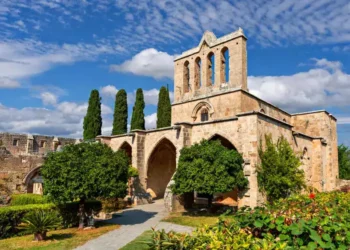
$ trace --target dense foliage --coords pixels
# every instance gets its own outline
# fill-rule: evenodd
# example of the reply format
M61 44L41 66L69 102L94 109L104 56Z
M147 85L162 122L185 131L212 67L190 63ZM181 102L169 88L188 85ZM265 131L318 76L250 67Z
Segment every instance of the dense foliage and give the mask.
M136 92L136 99L135 104L133 108L132 116L131 121L131 131L134 130L138 129L143 130L145 129L145 125L144 112L145 104L144 99L143 92L141 88L138 88Z
M198 229L192 235L184 234L178 234L173 232L167 233L160 231L155 231L152 242L148 243L151 249L264 249L268 250L273 249L349 249L350 245L350 193L331 192L333 193L322 193L310 196L296 196L278 201L274 204L267 207L261 207L253 210L249 209L242 209L228 219L221 218L217 224L213 226L205 226Z
M344 145L339 145L338 148L338 152L339 170L339 178L342 179L350 180L350 148Z
M77 226L79 223L79 217L77 212L79 207L79 202L70 202L68 203L56 205L52 203L44 204L37 204L21 205L1 207L0 210L0 239L23 233L18 227L19 224L22 223L24 216L28 213L39 210L50 211L58 211L58 212L62 218L62 227L68 227ZM87 216L92 214L97 215L101 211L102 205L100 201L85 201L85 209Z
M174 176L174 184L172 187L172 191L176 194L183 194L195 191L204 194L212 195L215 193L226 192L231 191L236 188L240 190L247 188L248 182L243 173L243 158L237 151L228 149L221 144L220 141L212 141L202 140L199 144L195 144L190 147L186 147L181 150L177 170ZM209 199L209 207L211 201Z
M92 90L90 96L88 103L88 107L86 116L84 117L83 130L83 134L84 140L88 140L95 139L97 135L101 135L102 124L101 107L101 98L100 98L98 90Z
M168 89L163 86L160 89L159 94L157 110L157 128L169 127L171 124L171 105L170 100L169 93Z
M114 115L113 124L112 135L117 135L127 133L127 128L128 110L127 99L127 95L126 90L122 89L117 92L115 102Z
M259 151L259 155L261 162L259 166L257 167L259 190L264 193L270 202L281 198L285 198L294 193L297 193L305 187L303 170L300 170L301 163L299 157L295 154L288 141L283 137L279 138L276 144L273 141L271 135L265 135L265 150L262 145L264 144L260 143Z
M23 205L34 204L44 204L49 203L49 202L46 196L44 196L37 194L15 194L11 196L11 201L10 205L13 206Z
M35 234L34 235L34 240L40 241L46 239L46 235L49 230L55 229L61 226L61 218L58 213L57 211L34 210L25 215L23 219L25 226L27 232Z
M82 143L75 145L69 145L64 147L62 151L49 154L44 163L41 172L45 182L44 192L56 203L64 203L74 201L80 201L79 213L81 217L81 221L79 227L83 227L85 220L84 204L87 199L120 197L124 197L126 194L128 175L129 160L125 153L121 151L114 152L111 148L104 144L98 143Z

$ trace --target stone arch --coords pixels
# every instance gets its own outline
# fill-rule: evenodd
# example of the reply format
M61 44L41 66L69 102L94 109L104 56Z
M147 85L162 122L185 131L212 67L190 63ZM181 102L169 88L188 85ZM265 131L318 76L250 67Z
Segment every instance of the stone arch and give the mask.
M29 171L29 173L27 173L23 180L23 184L24 184L27 190L27 194L28 193L42 194L43 192L42 181L42 176L41 178L40 171L42 166L38 166Z
M202 108L206 108L208 111L209 117L211 117L214 112L214 108L213 107L209 102L205 101L202 101L198 103L197 104L194 108L192 112L191 118L192 117L195 121L198 115L198 113Z
M129 158L130 165L132 162L132 146L126 141L124 141L121 145L118 150L123 150Z
M200 56L199 58L198 56L195 60L195 64L194 81L194 85L196 90L200 88L202 85L201 73L202 71L202 64Z
M184 93L185 93L189 92L190 88L190 70L189 61L185 61L183 69L183 85Z
M265 110L262 108L260 109L260 113L266 114Z
M207 86L211 86L215 84L215 56L213 52L210 52L207 56Z
M233 143L224 136L221 135L217 133L213 135L208 139L211 140L219 140L223 146L229 149L233 149L237 151L238 151L236 147L235 147Z
M229 58L229 50L227 47L223 47L221 50L220 59L221 64L220 67L220 82L223 83L229 82L229 73L230 69Z
M163 136L156 144L150 154L147 161L146 174L146 184L147 192L149 192L153 198L163 198L167 186L176 170L176 148L174 144L170 140Z

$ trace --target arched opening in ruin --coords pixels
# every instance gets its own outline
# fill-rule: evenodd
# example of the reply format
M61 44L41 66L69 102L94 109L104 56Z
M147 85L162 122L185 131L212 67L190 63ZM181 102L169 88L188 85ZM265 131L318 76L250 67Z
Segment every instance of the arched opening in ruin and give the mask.
M232 149L237 151L236 147L227 139L224 137L218 134L216 134L212 136L209 140L219 140L221 144L225 147L229 149Z
M164 137L157 145L153 150L148 160L147 175L147 192L149 192L154 199L160 199L164 197L165 190L172 177L175 172L176 168L176 149L172 142L165 138Z
M201 73L202 71L201 58L199 57L198 56L195 60L195 89L199 89L202 85Z
M227 47L224 47L221 51L221 67L220 71L221 75L221 83L224 83L229 82L229 73L230 69L229 58L229 51Z
M215 57L213 52L210 52L207 57L207 86L211 86L215 84Z
M124 142L119 149L119 150L123 150L125 152L129 159L129 164L133 163L132 162L132 149L131 145L127 142Z
M41 168L41 166L33 169L26 175L23 181L24 185L26 186L27 192L28 193L38 194L42 195L43 193L43 179L40 172Z
M187 60L184 64L183 73L183 85L184 93L185 93L189 92L190 88L190 72L189 63Z

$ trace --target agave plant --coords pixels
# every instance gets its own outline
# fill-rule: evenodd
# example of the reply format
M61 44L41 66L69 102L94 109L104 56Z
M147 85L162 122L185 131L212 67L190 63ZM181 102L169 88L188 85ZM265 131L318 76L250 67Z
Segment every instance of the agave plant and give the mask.
M46 235L49 230L54 229L60 226L62 222L61 218L58 213L53 211L48 211L38 210L27 214L24 218L23 221L26 225L25 226L29 232L34 234L34 240L37 241L41 241L46 239Z

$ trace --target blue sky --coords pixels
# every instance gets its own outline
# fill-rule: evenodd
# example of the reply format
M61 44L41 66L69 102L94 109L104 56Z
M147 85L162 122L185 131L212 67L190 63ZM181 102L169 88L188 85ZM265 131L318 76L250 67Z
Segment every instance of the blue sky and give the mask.
M338 118L338 141L350 146L350 3L345 0L312 0L294 1L284 0L262 1L255 0L247 1L189 1L99 0L1 0L0 8L0 131L80 137L82 133L82 120L85 114L90 90L99 89L103 99L103 134L109 134L111 130L114 97L118 89L126 89L131 110L136 89L144 88L146 104L146 128L155 128L158 88L168 84L173 91L173 57L185 50L197 46L205 30L211 30L219 37L242 27L248 39L248 86L252 93L290 112L299 112L325 108Z

